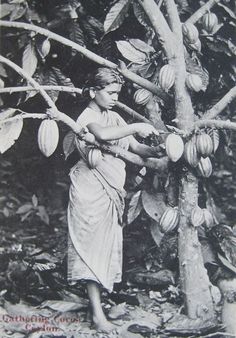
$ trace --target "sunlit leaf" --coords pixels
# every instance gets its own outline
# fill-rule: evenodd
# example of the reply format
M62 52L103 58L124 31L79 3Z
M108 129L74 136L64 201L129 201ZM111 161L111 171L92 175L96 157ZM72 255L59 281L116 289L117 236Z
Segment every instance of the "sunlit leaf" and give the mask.
M115 30L120 27L120 26L123 22L125 18L128 13L129 7L131 1L129 0L120 0L112 6L112 7L106 16L104 24L104 29L106 34L111 31Z
M26 47L23 53L22 62L22 68L27 72L29 76L31 76L35 73L37 66L38 61L37 58L34 46L33 47L32 42L29 42Z
M14 108L7 108L9 109L4 109L0 110L0 120L4 120L13 116L17 110Z
M48 226L49 224L49 216L44 206L38 206L37 209L38 209L37 214L43 222L47 224Z
M11 13L10 17L10 21L14 21L20 19L26 12L27 7L23 5L19 4L18 4L14 6L14 10Z
M146 212L153 220L158 221L165 210L166 209L166 205L164 201L164 197L165 198L163 193L151 193L147 191L143 190L145 191L142 191L142 202L144 209Z
M14 10L15 6L15 5L4 3L6 4L0 4L0 18L2 18L8 15Z
M20 214L19 215L27 213L33 209L33 207L32 203L27 203L21 206L17 209L16 214Z
M141 6L136 2L135 3L134 1L133 6L134 13L136 17L140 24L146 27L150 27L150 21L148 17Z
M127 217L128 224L132 223L138 216L140 213L142 209L142 205L140 197L141 195L141 191L137 191L132 197L130 201L128 210Z
M75 137L76 137L73 131L69 131L64 138L63 143L63 149L65 157L66 160L70 154L74 151L76 147L75 144Z
M121 40L120 41L116 41L117 47L120 52L124 57L130 61L135 63L142 64L144 63L147 57L147 55L134 47L132 45L129 41Z
M130 44L135 48L145 53L154 53L155 51L155 49L154 48L143 41L139 39L129 39Z
M87 306L87 302L86 302L81 298L80 302L75 302L77 303L72 302L62 301L57 300L59 301L48 300L44 302L39 306L42 308L46 307L58 311L63 312L79 310Z
M150 228L152 237L154 240L157 246L159 246L161 242L163 237L164 237L164 233L160 230L159 223L159 222L152 220L151 219L151 224Z
M5 77L7 77L7 74L3 64L1 62L0 65L0 76Z
M0 152L3 153L11 147L19 137L23 127L23 119L22 118L15 120L15 121L3 123L0 124Z

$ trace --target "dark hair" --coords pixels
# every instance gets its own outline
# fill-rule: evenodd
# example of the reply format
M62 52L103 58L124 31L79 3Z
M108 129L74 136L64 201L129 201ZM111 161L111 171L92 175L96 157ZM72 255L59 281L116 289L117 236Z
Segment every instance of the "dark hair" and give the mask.
M82 94L84 97L88 97L89 91L91 89L102 89L106 87L106 86L110 84L115 83L123 84L124 82L123 78L116 70L109 68L105 67L101 67L97 69L92 73L90 73L86 82L85 81L85 85L82 90Z

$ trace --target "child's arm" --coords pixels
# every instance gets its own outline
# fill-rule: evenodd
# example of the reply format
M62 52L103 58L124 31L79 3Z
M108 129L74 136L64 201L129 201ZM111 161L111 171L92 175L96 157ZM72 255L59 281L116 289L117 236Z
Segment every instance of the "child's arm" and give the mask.
M163 148L159 147L161 146L151 147L150 146L143 144L139 143L135 138L131 136L129 141L130 149L132 152L137 154L141 156L142 157L160 157L160 156L163 152Z
M89 132L93 134L96 138L97 139L101 141L109 141L118 139L132 135L137 134L142 137L146 137L154 133L154 134L158 135L159 134L157 130L151 125L146 123L133 123L128 125L128 124L121 126L102 127L102 126L96 123L91 123L87 125Z

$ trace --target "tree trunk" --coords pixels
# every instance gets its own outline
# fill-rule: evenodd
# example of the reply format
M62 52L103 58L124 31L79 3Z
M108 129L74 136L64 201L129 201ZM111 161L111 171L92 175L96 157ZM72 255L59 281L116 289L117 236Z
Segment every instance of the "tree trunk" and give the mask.
M183 293L184 293L185 304L187 315L191 318L199 318L213 320L215 319L215 315L213 303L209 288L210 284L206 269L205 270L201 249L201 245L198 239L197 229L191 225L190 218L192 210L198 203L198 183L197 178L190 173L187 173L182 179L182 184L180 194L179 204L181 217L180 216L179 233L179 243L178 247L179 251L179 259L180 279Z

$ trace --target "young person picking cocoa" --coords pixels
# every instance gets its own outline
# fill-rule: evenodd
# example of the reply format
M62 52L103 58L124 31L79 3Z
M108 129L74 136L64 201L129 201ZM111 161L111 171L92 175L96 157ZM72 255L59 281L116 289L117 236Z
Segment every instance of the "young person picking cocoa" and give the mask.
M93 323L96 329L108 332L114 329L114 325L106 319L101 303L100 289L105 289L110 293L113 289L113 284L121 281L122 271L122 216L124 208L124 186L126 175L125 162L109 153L102 153L96 167L91 168L91 147L83 141L77 141L77 147L81 158L70 171L70 177L71 181L68 210L69 245L68 250L68 280L71 284L81 280L85 281L91 308ZM77 121L82 127L86 127L89 132L94 135L96 140L109 143L131 151L143 157L155 157L157 154L156 149L138 142L133 135L138 135L144 138L154 133L158 136L158 132L151 124L141 123L133 123L128 125L117 113L111 110L116 103L123 81L121 77L116 71L105 67L98 69L91 75L82 93L89 95L90 99L86 109L82 112Z

